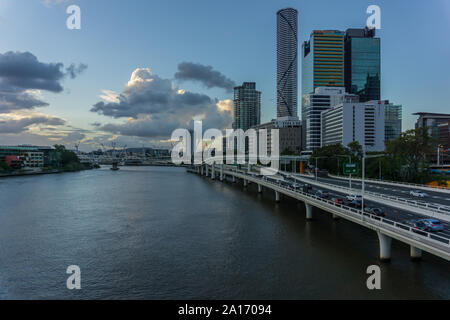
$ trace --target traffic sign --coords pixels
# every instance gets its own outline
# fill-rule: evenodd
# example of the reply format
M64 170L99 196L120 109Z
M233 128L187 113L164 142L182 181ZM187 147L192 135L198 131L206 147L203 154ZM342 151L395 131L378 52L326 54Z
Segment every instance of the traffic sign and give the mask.
M343 173L346 174L357 174L359 170L358 169L358 164L356 163L344 163L343 168Z

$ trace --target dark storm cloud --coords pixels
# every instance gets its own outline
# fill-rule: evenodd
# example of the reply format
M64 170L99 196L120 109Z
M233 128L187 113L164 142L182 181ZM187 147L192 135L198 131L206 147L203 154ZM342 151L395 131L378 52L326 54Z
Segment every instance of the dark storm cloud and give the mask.
M67 76L73 79L87 68L86 64L71 65L64 70L64 63L45 63L38 61L37 57L29 52L14 52L10 51L0 55L0 113L10 112L14 110L25 109L31 109L38 107L47 106L48 104L29 92L29 90L42 90L57 93L63 91L62 80Z
M200 64L188 62L183 62L178 65L178 71L175 75L175 79L185 81L191 80L194 81L198 81L208 88L214 88L212 87L223 88L228 92L232 92L235 82L228 78L218 71L214 70L212 66L207 66Z
M0 120L0 134L16 134L21 133L27 130L29 126L36 125L47 125L58 126L66 124L64 120L56 117L42 116L36 116L32 117L28 117L17 120Z
M222 128L231 124L231 112L220 110L217 106L218 101L213 99L206 95L177 89L170 80L164 79L152 74L151 70L147 68L141 68L134 71L129 82L121 94L113 95L109 92L108 96L103 98L108 102L97 102L90 111L115 118L132 118L121 124L113 123L102 125L99 129L110 133L128 136L145 137L166 137L171 135L172 131L178 128L187 128L194 117L203 117L211 127Z

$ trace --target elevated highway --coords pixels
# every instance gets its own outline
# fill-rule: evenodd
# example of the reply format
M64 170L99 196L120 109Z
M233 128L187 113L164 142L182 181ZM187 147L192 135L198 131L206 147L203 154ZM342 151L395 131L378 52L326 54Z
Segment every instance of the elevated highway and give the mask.
M378 235L380 252L379 256L381 260L391 260L391 243L393 238L409 245L411 258L419 259L424 251L450 261L450 224L444 223L444 233L432 233L415 229L409 225L404 223L407 220L424 218L423 212L417 213L422 209L406 203L398 204L393 201L389 202L380 198L374 197L366 200L367 206L376 207L383 206L388 213L386 217L379 217L363 211L315 195L315 191L320 189L329 191L332 195L343 196L354 190L346 190L337 184L329 183L328 188L324 188L324 181L317 181L310 177L298 177L303 183L307 182L314 186L311 191L305 192L294 187L295 183L284 180L286 174L271 176L263 176L251 170L241 170L231 166L221 165L210 165L204 164L188 168L188 171L222 181L229 179L234 182L242 181L245 187L250 183L257 184L259 193L264 188L274 191L275 201L281 201L282 195L304 202L306 210L306 219L313 219L313 207L319 208L332 214L334 218L342 218L375 231Z

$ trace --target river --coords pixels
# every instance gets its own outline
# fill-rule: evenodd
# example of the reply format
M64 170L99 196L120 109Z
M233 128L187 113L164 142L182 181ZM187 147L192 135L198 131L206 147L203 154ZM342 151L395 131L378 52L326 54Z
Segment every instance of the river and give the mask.
M28 177L0 178L0 299L420 299L450 299L450 263L425 253L421 262L414 262L409 259L409 247L394 240L391 263L381 263L378 259L378 240L375 232L343 220L334 221L327 212L315 211L315 221L305 221L304 203L284 198L280 204L275 204L273 192L266 190L259 195L253 185L246 191L241 184L223 183L186 172L184 168L164 167L124 167L115 172L104 167L98 170ZM381 290L368 290L366 268L375 264L381 267ZM75 264L81 268L81 290L68 290L66 268Z

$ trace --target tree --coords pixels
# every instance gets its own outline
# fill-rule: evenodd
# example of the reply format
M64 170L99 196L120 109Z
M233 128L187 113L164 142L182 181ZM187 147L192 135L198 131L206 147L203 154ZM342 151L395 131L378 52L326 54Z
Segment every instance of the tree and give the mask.
M386 143L386 149L387 157L385 164L388 171L392 178L398 180L422 183L426 182L429 175L429 164L427 160L427 155L433 152L432 144L434 140L429 136L427 128L418 128L401 133L399 138L390 141Z
M329 173L333 174L341 173L342 163L349 161L344 158L339 156L351 156L351 153L349 149L340 144L334 144L332 145L328 145L314 150L314 151L311 157L311 164L315 165L315 158L319 158L317 162L319 168L326 169Z
M77 155L72 151L67 150L64 145L55 145L54 148L55 148L55 152L59 154L60 156L58 157L64 170L72 171L79 170L83 169L84 167L80 162L80 161Z
M356 161L361 161L363 154L363 149L361 145L358 141L353 141L348 144L348 148L353 158L355 158Z

